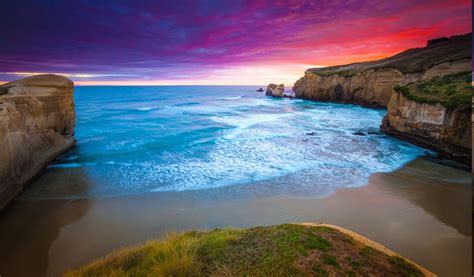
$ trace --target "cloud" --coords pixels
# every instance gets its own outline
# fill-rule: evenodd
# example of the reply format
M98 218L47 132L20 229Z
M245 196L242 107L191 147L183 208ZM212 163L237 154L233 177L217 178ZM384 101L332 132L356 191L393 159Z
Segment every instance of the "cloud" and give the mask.
M48 72L0 72L0 75L10 75L23 76L27 76L43 74L54 74L72 78L94 78L113 77L130 77L135 75L117 74L97 74L77 73L68 73Z
M211 78L221 82L225 73L227 82L238 84L247 78L254 78L242 68L252 69L265 68L272 70L266 76L277 78L296 78L304 73L304 69L295 69L294 65L315 64L326 66L382 58L412 47L422 47L429 38L471 32L471 2L462 0L448 1L274 1L233 1L227 2L193 1L185 5L172 2L143 1L137 2L95 1L54 1L44 2L22 0L6 2L0 12L0 32L7 43L0 43L1 79L11 80L17 73L60 72L74 79L88 78L103 82L140 82L145 80L194 81ZM291 75L285 67L291 67Z

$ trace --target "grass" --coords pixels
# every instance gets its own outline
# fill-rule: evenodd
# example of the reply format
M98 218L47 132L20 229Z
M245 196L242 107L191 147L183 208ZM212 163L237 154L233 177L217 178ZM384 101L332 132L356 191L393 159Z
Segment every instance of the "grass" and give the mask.
M415 271L413 270L415 269L414 266L408 263L402 258L398 256L394 256L389 258L389 262L396 266L399 270L402 275L407 276L411 276L415 277L418 276L423 276L422 274Z
M361 254L367 247L361 243L347 239L348 236L328 227L319 227L286 224L276 226L245 229L217 229L207 232L172 233L160 241L152 241L134 248L122 249L78 269L67 272L65 276L306 276L310 275L319 276L337 275L348 276L375 275L383 273L392 276L422 276L421 272L411 264L399 257L392 257L371 248L369 256Z
M464 60L470 60L472 55L472 34L466 34L458 36L454 36L447 39L443 38L431 40L427 46L423 48L415 48L409 49L393 56L378 60L358 63L320 68L311 68L305 71L323 76L330 76L336 74L347 77L369 70L374 70L391 68L399 71L403 74L412 73L421 73L434 66L448 62L454 62Z
M1 87L0 85L0 95L3 95L8 93L9 91L9 89L5 87Z
M436 77L430 80L413 82L405 86L396 86L394 89L410 100L420 103L435 104L440 104L449 109L454 109L467 110L471 108L471 100L474 91L471 83L472 79L470 70L469 72L464 72Z
M318 70L311 73L316 74L323 77L328 77L333 75L337 75L347 77L349 77L354 75L358 72L354 70Z

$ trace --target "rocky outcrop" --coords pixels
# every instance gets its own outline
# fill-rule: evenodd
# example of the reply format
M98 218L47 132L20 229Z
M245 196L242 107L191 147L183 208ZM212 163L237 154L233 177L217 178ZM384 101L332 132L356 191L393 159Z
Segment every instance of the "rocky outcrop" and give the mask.
M428 79L438 76L471 70L471 33L460 36L455 36L448 39L436 40L431 40L429 44L423 48L410 49L394 56L382 60L321 68L311 68L305 71L305 75L294 84L293 90L298 98L321 101L356 104L373 107L386 107L391 98L394 85L405 85L411 82Z
M423 86L427 82L472 71L471 34L430 40L425 48L410 49L394 56L382 60L322 68L315 68L306 70L305 75L297 81L293 87L296 97L311 100L355 104L373 107L387 107L388 113L382 124L382 131L388 134L436 151L444 156L471 165L472 134L471 123L471 111L465 108L465 104L456 105L457 101L461 101L471 92L463 92L458 95L454 95L454 90L465 87L464 85L456 86L448 80L437 89L446 95L428 94L423 96L423 93L407 98L405 94L395 91L395 88Z
M381 128L383 132L393 136L436 151L448 158L467 164L471 164L471 153L472 149L471 140L471 111L464 109L448 109L440 104L417 103L417 102L407 99L402 93L394 92L387 107L388 111L386 116L383 121Z
M55 159L56 157L74 146L75 142L73 135L75 123L75 116L73 92L73 82L61 76L53 75L39 75L4 84L0 88L0 111L0 209L4 208L23 188L30 181L42 171L48 163Z
M298 80L293 87L297 98L309 99L319 101L357 104L365 106L384 107L387 105L392 93L393 86L401 83L403 76L398 70L392 69L381 69L379 70L370 70L351 76L341 76L337 74L329 76L322 76L310 72L306 72L304 77Z
M285 90L284 85L285 84L281 84L277 85L272 83L267 86L267 87L265 95L275 97L282 97Z

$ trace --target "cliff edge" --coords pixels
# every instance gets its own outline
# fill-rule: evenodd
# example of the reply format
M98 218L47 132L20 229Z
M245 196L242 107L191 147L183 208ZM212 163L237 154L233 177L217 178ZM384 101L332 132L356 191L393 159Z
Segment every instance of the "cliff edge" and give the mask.
M405 85L414 81L427 80L437 76L467 71L471 71L471 62L472 58L471 49L472 40L471 33L447 38L429 40L426 47L410 49L393 56L380 60L320 68L310 68L305 71L305 75L296 82L293 87L296 97L311 100L355 104L372 107L386 107L391 98L394 85Z
M0 210L4 208L17 194L53 160L59 155L73 147L75 143L73 136L75 124L75 116L73 90L74 85L72 81L61 76L48 74L34 76L4 84L0 88Z
M383 132L393 136L436 151L448 158L470 165L472 161L472 155L471 102L473 90L471 83L471 71L449 74L424 81L417 81L404 86L396 86L387 108L387 114L384 119L381 128Z

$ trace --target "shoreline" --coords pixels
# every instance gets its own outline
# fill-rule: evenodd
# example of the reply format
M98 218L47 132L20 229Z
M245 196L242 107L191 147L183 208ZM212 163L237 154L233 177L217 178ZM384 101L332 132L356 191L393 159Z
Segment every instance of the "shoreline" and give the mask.
M58 200L16 200L0 216L0 242L6 250L0 256L0 272L5 274L21 271L23 275L54 276L70 268L77 267L105 255L115 249L140 244L150 239L158 239L171 231L202 230L232 226L240 228L255 226L267 226L290 222L323 222L351 230L384 245L404 257L442 276L452 273L462 275L471 271L470 246L472 241L470 221L471 207L464 204L470 201L471 184L453 182L463 176L470 177L470 173L460 171L425 160L418 160L395 172L373 174L369 180L369 184L361 187L339 189L330 196L319 199L305 199L250 196L238 191L231 191L227 188L199 191L155 193L104 199ZM24 219L18 222L19 217Z

